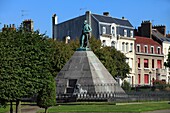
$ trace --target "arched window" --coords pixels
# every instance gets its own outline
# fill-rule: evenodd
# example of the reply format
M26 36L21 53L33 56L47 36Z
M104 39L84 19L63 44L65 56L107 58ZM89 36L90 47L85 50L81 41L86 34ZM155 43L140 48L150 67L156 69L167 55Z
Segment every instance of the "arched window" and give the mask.
M103 40L102 42L102 46L105 47L106 45L106 40Z
M111 47L115 47L115 42L113 40L111 43Z
M133 43L130 43L130 50L128 51L133 51Z
M125 44L126 43L122 42L122 50L124 53L125 49Z
M129 50L129 45L130 44L126 43L126 52L130 51Z

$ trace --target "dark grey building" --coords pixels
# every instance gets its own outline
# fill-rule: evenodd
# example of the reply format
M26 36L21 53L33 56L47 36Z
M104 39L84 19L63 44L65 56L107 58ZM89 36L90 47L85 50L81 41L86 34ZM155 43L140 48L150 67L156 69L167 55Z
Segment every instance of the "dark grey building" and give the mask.
M104 12L103 15L93 14L89 11L87 11L84 15L77 17L61 23L57 23L57 16L55 15L53 15L52 19L53 37L54 39L65 40L67 36L69 36L71 40L78 38L81 36L84 20L88 20L88 24L90 24L92 28L92 32L91 35L98 39L100 39L103 44L103 45L110 46L117 44L117 39L119 36L128 37L134 37L134 29L132 25L128 20L123 17L120 19L111 17L108 12Z

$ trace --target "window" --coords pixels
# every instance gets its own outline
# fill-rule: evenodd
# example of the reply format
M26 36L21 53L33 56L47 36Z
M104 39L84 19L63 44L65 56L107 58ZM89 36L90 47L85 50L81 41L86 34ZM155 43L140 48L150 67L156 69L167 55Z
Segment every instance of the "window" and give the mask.
M150 50L153 55L154 52L154 48L155 47L151 46L151 50Z
M130 44L126 43L126 52L130 51L129 50L129 45Z
M157 68L162 68L162 60L157 60Z
M144 68L148 68L149 67L148 64L148 59L144 59Z
M127 37L127 31L128 30L124 29L124 37Z
M113 26L112 29L112 34L115 38L115 30Z
M122 51L124 51L125 47L125 43L123 41L122 43Z
M115 42L113 40L111 43L111 47L115 47Z
M154 68L154 59L152 59L152 68Z
M133 43L130 43L130 51L133 51Z
M126 63L129 64L129 58L126 58Z
M166 51L166 48L164 48L164 53L168 53Z
M141 82L141 76L142 75L138 74L138 84L142 83Z
M140 45L137 45L137 49L136 47L137 50L135 51L140 52Z
M133 58L131 58L129 62L129 65L132 70L133 67Z
M133 37L133 31L131 29L130 33L130 37Z
M103 34L106 34L106 27L103 27Z
M144 74L144 83L147 84L149 83L149 75L148 74Z
M148 53L148 49L146 44L144 47L144 52L147 53Z
M106 40L103 40L102 42L102 46L104 46L105 48L106 44Z
M157 53L160 54L160 47L157 48Z
M140 69L140 58L138 58L138 66Z

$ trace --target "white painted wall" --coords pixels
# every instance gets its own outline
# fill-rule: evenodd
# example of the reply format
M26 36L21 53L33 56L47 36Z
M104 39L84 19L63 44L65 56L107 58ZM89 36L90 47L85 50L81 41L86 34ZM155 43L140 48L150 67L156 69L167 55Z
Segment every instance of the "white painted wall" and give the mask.
M164 57L164 61L165 63L168 58L168 54L170 45L170 42L164 41L162 44L163 51ZM166 68L167 73L166 76L167 74L166 78L166 82L169 83L170 83L170 77L169 72L170 74L169 68Z

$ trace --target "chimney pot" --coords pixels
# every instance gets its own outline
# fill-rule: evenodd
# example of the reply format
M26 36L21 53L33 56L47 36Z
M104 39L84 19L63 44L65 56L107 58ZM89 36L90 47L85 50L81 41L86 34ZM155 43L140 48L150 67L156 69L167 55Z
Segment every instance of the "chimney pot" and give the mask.
M109 12L103 12L104 17L105 16L109 16Z

